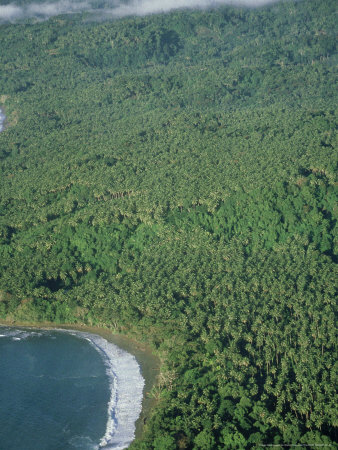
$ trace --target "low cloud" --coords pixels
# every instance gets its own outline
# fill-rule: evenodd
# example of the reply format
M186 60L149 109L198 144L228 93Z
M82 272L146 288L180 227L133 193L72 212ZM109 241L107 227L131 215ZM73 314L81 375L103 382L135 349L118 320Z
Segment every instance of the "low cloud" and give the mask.
M223 5L231 5L255 7L273 2L270 0L216 0L212 1L208 0L167 0L164 4L163 0L134 0L127 4L121 4L112 9L112 13L117 16L140 15L146 15L156 13L167 12L175 9L186 8L205 8Z
M63 14L70 14L72 13L93 10L88 2L72 2L64 0L60 0L62 1L47 3L33 3L22 6L19 6L13 3L6 5L0 5L0 20L5 21L15 21L24 19L35 18L46 19L52 16Z
M6 21L14 19L12 18L20 17L22 8L19 7L14 4L11 4L7 5L0 5L0 18Z
M0 21L5 22L11 22L24 19L35 18L43 20L55 15L68 14L83 12L98 13L103 16L117 18L136 15L141 16L152 14L167 12L180 8L201 9L223 5L227 5L253 7L259 7L273 2L275 0L165 0L132 0L128 2L116 0L107 0L102 7L98 7L95 3L88 0L84 1L78 1L60 0L55 2L36 3L32 3L20 6L14 3L4 5L0 5Z

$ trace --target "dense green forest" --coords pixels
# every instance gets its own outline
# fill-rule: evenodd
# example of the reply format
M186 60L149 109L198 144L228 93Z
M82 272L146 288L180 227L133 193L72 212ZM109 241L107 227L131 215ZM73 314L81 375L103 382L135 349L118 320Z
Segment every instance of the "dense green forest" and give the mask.
M94 22L87 13L0 25L0 106L7 115L6 129L0 134L0 317L4 319L98 325L134 335L150 344L162 360L161 376L151 395L158 400L142 436L130 448L146 450L263 448L263 444L292 444L333 447L337 441L337 374L336 319L337 243L336 62L336 3L329 0L281 2L260 9L224 7L208 11L179 10L167 14Z

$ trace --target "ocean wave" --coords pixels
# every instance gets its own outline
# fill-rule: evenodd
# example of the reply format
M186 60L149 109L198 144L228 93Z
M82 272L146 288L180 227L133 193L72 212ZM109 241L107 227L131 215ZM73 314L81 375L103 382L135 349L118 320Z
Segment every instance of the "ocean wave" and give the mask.
M70 445L81 450L98 450L99 447L94 443L90 437L86 436L76 436L69 440Z
M99 448L121 450L128 447L135 437L135 423L141 413L143 396L144 380L141 374L140 367L134 356L121 349L100 336L84 332L75 332L75 335L88 340L101 354L105 363L110 381L111 396L107 406L108 412L108 417L105 435L100 439Z
M106 430L99 443L94 445L85 437L78 436L73 438L70 444L75 448L79 447L80 442L82 442L82 449L86 448L111 450L109 449L120 450L128 447L135 437L135 424L141 412L144 386L144 380L141 374L140 367L134 356L121 349L100 336L80 331L58 329L38 331L26 329L19 329L1 326L1 332L0 337L6 337L17 341L30 338L44 336L51 338L55 338L55 333L67 333L79 338L87 340L102 356L110 383L110 397L107 406L107 419Z
M1 326L1 332L0 337L9 338L13 340L18 340L16 341L28 339L34 337L40 337L44 334L43 333L35 331L27 331L27 329L19 329L9 327Z

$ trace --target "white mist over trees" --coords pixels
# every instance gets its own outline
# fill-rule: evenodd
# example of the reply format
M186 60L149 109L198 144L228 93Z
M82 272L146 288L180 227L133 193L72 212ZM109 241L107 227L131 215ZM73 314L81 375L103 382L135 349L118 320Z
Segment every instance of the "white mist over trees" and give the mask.
M106 17L117 18L136 15L141 16L152 14L167 12L181 8L202 9L224 5L228 5L252 7L259 7L273 2L273 0L171 0L164 2L160 0L135 0L128 2L124 2L111 0L105 3L104 7L98 7L93 1L75 1L62 0L54 2L32 2L18 6L17 2L4 5L0 5L0 21L13 21L32 18L47 19L52 16L64 14L69 14L83 12L98 12Z
M270 445L334 447L337 441L336 344L337 216L336 93L336 5L330 0L281 1L265 8L239 8L189 9L118 20L102 20L99 12L72 15L0 27L0 101L7 118L5 131L0 134L0 319L10 321L33 321L100 326L131 335L138 343L148 343L161 359L160 377L148 400L155 408L144 416L144 435L130 446L130 450L199 450L259 448ZM97 11L105 11L108 0L91 0ZM15 0L18 6L33 0Z

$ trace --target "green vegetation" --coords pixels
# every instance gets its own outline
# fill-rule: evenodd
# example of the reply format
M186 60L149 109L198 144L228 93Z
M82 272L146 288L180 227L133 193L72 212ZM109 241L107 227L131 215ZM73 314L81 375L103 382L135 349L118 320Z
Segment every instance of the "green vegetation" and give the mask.
M42 23L0 24L0 100L10 124L0 135L1 181L0 206L0 317L6 319L95 324L134 334L151 344L163 361L160 381L152 393L158 400L152 418L147 421L144 436L131 446L136 449L225 449L260 448L261 444L310 444L335 445L337 422L337 372L335 311L337 243L336 134L335 4L329 0L286 2L255 10L224 8L212 11L179 11L170 14L97 23L89 22L86 15L56 17Z

